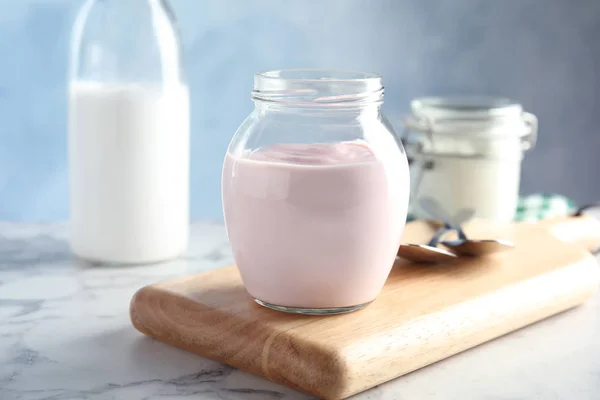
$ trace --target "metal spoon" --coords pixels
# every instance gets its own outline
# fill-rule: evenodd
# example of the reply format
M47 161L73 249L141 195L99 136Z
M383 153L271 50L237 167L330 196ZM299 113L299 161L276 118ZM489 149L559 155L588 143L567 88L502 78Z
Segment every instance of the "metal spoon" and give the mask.
M445 225L435 233L428 243L424 245L408 243L401 245L397 254L400 257L418 263L438 263L450 261L458 257L457 255L447 250L436 247L442 236L444 234L449 230Z
M445 232L456 230L460 240L466 240L466 236L462 228L462 224L466 222L472 218L475 213L474 209L462 209L454 216L453 220L443 219L440 218L444 225ZM437 241L431 245L437 246L440 241ZM441 234L439 239L442 237Z
M480 256L509 250L515 247L514 243L510 241L502 239L472 239L462 240L449 240L441 242L443 245L462 255L473 256Z
M418 263L441 263L450 261L457 258L457 255L447 250L431 246L408 243L403 243L400 247L397 255L401 258Z
M471 218L461 221L448 221L446 213L436 200L430 197L421 199L420 204L423 209L434 218L449 222L449 226L458 232L459 239L443 241L441 243L452 250L462 255L475 256L481 256L513 249L515 244L507 240L499 239L468 239L464 231L461 226L467 220Z
M424 245L409 243L402 243L396 256L407 260L419 263L438 263L447 262L457 258L457 255L447 250L428 245Z

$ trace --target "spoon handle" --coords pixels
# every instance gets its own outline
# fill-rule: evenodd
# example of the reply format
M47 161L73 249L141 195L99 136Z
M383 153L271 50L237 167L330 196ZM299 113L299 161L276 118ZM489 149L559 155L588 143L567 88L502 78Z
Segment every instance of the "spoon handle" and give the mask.
M435 199L431 197L424 197L420 199L419 203L421 207L430 216L436 219L441 220L444 224L451 225L450 219L439 203Z
M427 244L429 246L433 247L437 247L443 235L453 230L455 230L454 229L445 225L444 226L437 230L430 240Z
M462 223L463 224L471 219L475 215L475 210L471 208L466 208L468 209L463 209L459 210L457 214L454 217L453 224L458 233L460 240L467 240L466 235L462 227Z
M456 230L458 234L460 240L467 240L466 234L460 225L466 221L453 221L438 202L434 198L430 197L422 197L419 203L423 210L432 217L440 220L444 223L444 227L448 230Z

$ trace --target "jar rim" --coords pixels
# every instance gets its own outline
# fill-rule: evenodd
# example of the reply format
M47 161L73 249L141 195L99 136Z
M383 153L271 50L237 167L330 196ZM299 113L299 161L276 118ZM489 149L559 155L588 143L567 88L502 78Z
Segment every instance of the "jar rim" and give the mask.
M507 98L487 96L456 96L452 97L424 97L415 99L410 103L414 114L403 119L405 132L402 137L409 138L411 131L419 132L431 140L437 135L460 137L469 140L494 140L502 138L520 138L523 150L528 150L534 147L537 139L538 121L535 115L524 111L521 104Z
M482 120L520 116L523 111L521 104L508 98L502 97L461 95L463 96L433 97L425 97L417 98L411 101L411 108L414 114L426 117L435 120L441 119L460 120Z
M252 93L252 99L258 102L298 107L318 107L353 108L382 103L384 90L381 75L374 73L349 70L325 69L282 69L259 72L254 75L254 87Z
M367 81L371 80L380 81L381 77L378 73L366 72L355 70L331 69L322 69L310 68L306 69L300 68L293 69L279 69L258 72L254 75L263 79L269 79L286 80L311 82L330 81L342 82L346 81L350 82Z

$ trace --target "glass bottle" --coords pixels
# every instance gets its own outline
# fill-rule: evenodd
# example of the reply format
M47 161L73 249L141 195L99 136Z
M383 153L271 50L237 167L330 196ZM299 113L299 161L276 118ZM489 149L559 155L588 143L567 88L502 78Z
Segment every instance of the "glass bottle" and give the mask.
M417 219L429 217L421 208L418 199L431 196L453 215L466 208L474 209L477 218L499 221L510 221L514 218L518 201L522 161L524 153L535 146L537 135L537 118L532 114L525 112L520 104L509 99L489 97L462 96L441 98L431 97L415 99L411 104L412 114L404 119L405 131L404 137L411 162L413 187L411 191L411 211Z
M236 262L247 290L259 304L278 310L308 314L332 314L353 311L373 301L382 288L395 260L406 219L409 195L409 174L406 156L390 125L382 114L383 88L381 76L362 72L319 70L281 70L255 74L253 95L254 110L237 131L226 154L223 171L223 198L225 222Z
M150 263L174 258L186 250L188 241L189 219L189 95L183 66L181 45L174 16L165 0L88 0L82 7L75 22L71 38L69 92L69 119L70 241L73 252L79 257L101 263Z

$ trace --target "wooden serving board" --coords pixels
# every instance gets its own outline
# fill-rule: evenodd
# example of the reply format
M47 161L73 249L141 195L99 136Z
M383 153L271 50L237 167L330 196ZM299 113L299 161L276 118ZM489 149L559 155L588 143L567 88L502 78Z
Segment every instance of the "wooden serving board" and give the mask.
M236 267L228 267L145 287L138 291L131 303L131 320L137 329L147 335L181 348L326 399L342 399L440 360L582 303L597 289L599 280L598 264L586 249L600 244L600 223L586 216L542 225L524 224L490 225L474 223L467 227L467 233L474 237L488 237L492 234L515 241L516 249L484 258L460 258L449 265L420 265L397 261L380 296L365 309L349 314L323 317L286 314L258 306L245 291ZM408 223L404 238L405 242L423 243L436 228L424 222ZM561 224L571 229L571 233L560 229Z

